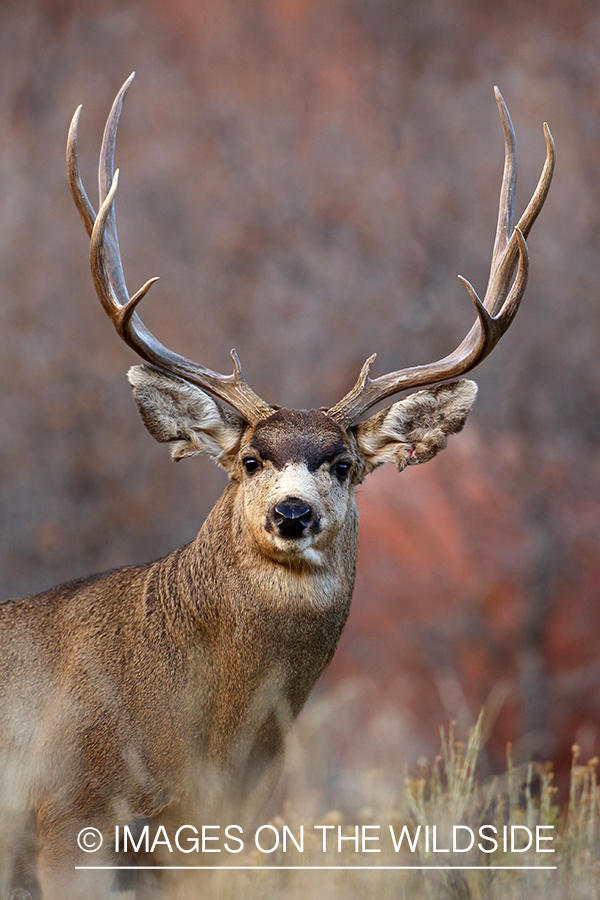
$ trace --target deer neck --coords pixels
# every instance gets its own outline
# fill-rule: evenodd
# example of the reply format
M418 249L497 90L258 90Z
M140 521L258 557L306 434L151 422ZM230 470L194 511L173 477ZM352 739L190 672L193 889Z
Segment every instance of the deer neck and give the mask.
M354 503L343 527L331 540L326 553L321 553L319 566L307 561L285 563L264 555L244 524L241 492L237 483L233 481L225 490L208 516L194 541L154 564L147 583L146 604L159 602L176 628L193 639L195 632L210 630L230 620L251 622L254 618L266 623L268 616L282 617L289 623L296 618L325 616L344 623L348 613L354 585L358 539L358 511Z
M238 485L232 482L218 500L194 542L158 563L152 577L169 611L167 618L174 622L177 641L184 633L187 682L194 693L196 684L203 684L201 699L189 703L200 721L208 716L217 723L203 752L224 760L254 714L255 704L265 702L274 690L284 699L293 719L298 713L317 679L332 658L349 611L355 572L359 512L354 507L343 530L332 542L326 565L316 568L307 566L287 567L263 556L244 532ZM264 751L270 756L280 751L279 725L272 734L267 728Z

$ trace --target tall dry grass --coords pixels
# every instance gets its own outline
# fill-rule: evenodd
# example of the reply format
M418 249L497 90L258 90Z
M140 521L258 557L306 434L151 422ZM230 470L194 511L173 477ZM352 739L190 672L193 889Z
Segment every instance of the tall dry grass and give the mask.
M560 806L550 764L536 762L515 766L508 747L506 772L490 779L478 775L483 739L483 714L464 740L459 740L452 725L441 733L441 751L431 764L421 760L416 772L385 773L386 795L371 784L384 776L381 772L364 774L363 796L375 801L359 810L328 810L308 818L284 803L283 813L269 821L272 828L263 833L265 846L288 828L287 850L259 853L248 834L245 851L222 860L223 865L248 867L234 871L224 868L210 874L210 896L214 898L322 898L351 900L368 896L413 900L521 900L540 896L547 900L597 900L600 896L600 788L597 782L597 758L582 764L578 747L574 747L568 800ZM524 852L511 848L509 835L515 826L515 849L531 830L551 839ZM452 826L467 826L475 833L475 845L467 852L460 850L470 833L460 828L455 852L452 847ZM478 834L483 825L495 827L499 846L492 852L483 852L493 846ZM304 849L300 854L289 839L289 831L298 838L304 828ZM398 852L390 835L390 825L397 841L405 825L405 837ZM366 853L361 848L363 826L367 836L380 839L365 843ZM506 825L508 841L505 853L502 837ZM327 843L323 851L323 826L331 826L325 830ZM431 830L437 828L435 850ZM414 852L407 843L406 836L413 842ZM424 838L429 827L429 847Z

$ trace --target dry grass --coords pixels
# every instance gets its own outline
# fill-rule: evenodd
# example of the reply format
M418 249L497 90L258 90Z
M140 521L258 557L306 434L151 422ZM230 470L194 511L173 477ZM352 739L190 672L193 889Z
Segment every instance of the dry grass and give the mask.
M430 764L421 764L417 775L404 773L397 777L395 791L387 772L388 795L383 802L381 791L372 791L379 804L353 813L332 810L322 816L301 819L289 808L271 823L282 836L285 824L296 837L304 825L304 850L300 854L289 842L285 854L281 848L269 854L259 853L248 838L244 853L221 860L225 864L250 866L250 870L215 872L211 877L211 896L215 898L246 897L295 898L322 897L351 899L371 894L383 898L418 898L422 900L521 900L525 897L564 898L571 900L595 900L600 897L600 792L596 775L597 759L582 766L575 746L568 804L562 812L558 805L550 765L534 763L520 767L513 766L509 747L505 774L486 783L478 777L477 767L482 745L482 716L463 742L456 739L453 726L441 734L441 754ZM503 827L517 826L517 841L538 826L546 828L540 834L554 839L539 846L554 849L554 853L529 851L504 852L502 841ZM451 839L453 825L469 826L477 835L472 850L452 852ZM421 825L420 839L411 853L405 842L397 853L390 835L390 825L397 839L404 825L412 838ZM478 830L482 825L495 826L501 843L493 853L481 850L492 844L478 839ZM366 835L380 837L366 846L381 852L356 852L354 837L358 826L359 846L364 825ZM327 829L328 849L323 853L321 826L334 826ZM348 866L354 868L311 871L310 866ZM437 853L432 848L432 825L437 827ZM428 825L430 838L428 850L423 838ZM469 835L463 828L458 835L459 843ZM344 839L338 851L338 826ZM381 772L363 777L377 781ZM383 868L405 866L429 868Z

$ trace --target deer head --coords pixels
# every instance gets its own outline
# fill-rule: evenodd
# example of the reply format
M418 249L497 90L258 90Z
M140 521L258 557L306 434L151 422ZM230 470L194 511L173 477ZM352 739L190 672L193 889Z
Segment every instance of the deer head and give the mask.
M456 379L484 360L512 323L527 285L528 253L525 240L547 196L554 165L554 148L549 129L545 126L546 160L537 188L517 225L513 227L516 151L514 131L504 101L496 88L496 97L505 137L505 163L489 282L482 301L468 280L462 279L475 306L477 320L457 349L441 360L370 378L374 355L367 360L353 388L334 406L326 410L287 410L268 404L251 389L244 376L235 350L230 351L234 367L232 375L221 375L179 355L162 345L141 322L136 308L156 279L152 278L130 297L125 284L115 221L114 205L119 173L113 169L116 134L123 101L133 76L119 90L106 124L99 162L99 211L97 216L83 188L77 162L77 130L81 106L71 124L67 153L71 192L91 240L91 269L98 296L120 336L147 364L133 367L128 374L145 426L158 441L168 443L175 460L203 452L215 458L241 490L240 511L257 547L268 557L288 563L295 558L317 565L332 538L348 518L354 486L380 464L391 462L400 470L431 459L445 445L447 436L462 429L478 389L472 381ZM425 388L360 422L360 417L374 405L398 393L417 387Z

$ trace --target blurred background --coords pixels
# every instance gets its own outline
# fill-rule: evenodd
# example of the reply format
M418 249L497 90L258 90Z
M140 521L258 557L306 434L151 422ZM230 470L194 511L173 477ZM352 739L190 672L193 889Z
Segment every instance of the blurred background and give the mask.
M336 657L317 689L294 738L321 753L318 767L331 804L352 787L353 774L435 754L440 726L453 718L464 728L486 703L490 726L486 763L491 773L502 766L507 739L517 760L543 756L564 770L576 741L587 758L600 751L600 504L600 365L600 6L591 0L289 0L2 0L0 18L0 597L26 594L93 571L155 558L192 539L226 481L212 462L199 458L174 466L141 425L125 376L134 354L118 341L96 298L88 269L88 242L66 186L64 148L70 116L81 101L80 162L91 198L103 125L115 92L133 69L138 72L126 103L116 150L121 176L117 209L121 249L131 291L154 274L162 277L143 304L143 319L165 344L219 371L230 372L229 348L236 346L251 385L268 401L304 408L334 404L354 383L365 357L378 351L374 374L440 357L458 345L473 320L472 304L456 276L461 272L483 293L489 267L503 160L502 134L492 89L499 84L515 124L520 156L517 209L519 215L535 187L544 159L543 121L550 123L559 159L549 200L530 237L531 277L523 308L505 340L476 373L481 392L466 429L437 460L399 475L386 466L360 487L361 547L353 611Z

